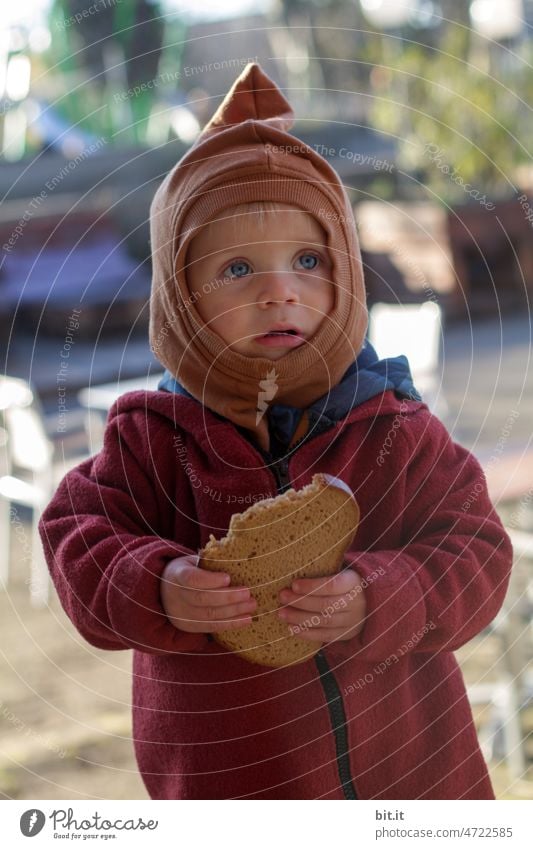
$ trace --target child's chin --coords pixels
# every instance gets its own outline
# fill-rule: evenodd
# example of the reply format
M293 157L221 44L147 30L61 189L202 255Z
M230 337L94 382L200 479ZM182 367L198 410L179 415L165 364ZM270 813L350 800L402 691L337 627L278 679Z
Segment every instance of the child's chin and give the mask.
M229 346L231 350L244 356L252 358L260 358L272 360L278 360L295 350L298 350L300 346L296 348L273 348L258 346L253 346L251 345L247 347L237 347Z
M252 357L259 358L268 359L274 361L276 361L289 354L293 351L299 348L295 348L291 349L289 348L271 349L266 348L262 351L245 354Z

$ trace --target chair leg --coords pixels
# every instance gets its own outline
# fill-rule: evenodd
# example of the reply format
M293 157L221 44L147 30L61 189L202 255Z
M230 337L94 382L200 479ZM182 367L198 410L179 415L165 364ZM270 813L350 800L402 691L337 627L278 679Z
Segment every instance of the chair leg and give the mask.
M0 497L0 583L2 589L7 589L7 585L9 576L10 554L11 525L10 506L8 501L4 498Z
M32 546L31 569L30 594L30 601L33 607L41 608L48 605L50 577L38 529L38 525L40 516L40 512L36 507L32 514Z
M500 718L505 752L505 758L510 774L514 779L523 777L526 767L524 752L524 743L521 723L520 706L516 690L516 683L510 678L506 678L494 689L493 702Z

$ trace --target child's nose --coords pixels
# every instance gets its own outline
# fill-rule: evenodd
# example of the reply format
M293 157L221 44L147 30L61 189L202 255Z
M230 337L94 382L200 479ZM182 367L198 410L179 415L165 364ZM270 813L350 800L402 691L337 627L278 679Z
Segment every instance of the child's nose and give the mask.
M267 305L272 302L286 301L297 302L299 299L296 276L287 271L271 271L260 274L260 284L258 294L258 303Z

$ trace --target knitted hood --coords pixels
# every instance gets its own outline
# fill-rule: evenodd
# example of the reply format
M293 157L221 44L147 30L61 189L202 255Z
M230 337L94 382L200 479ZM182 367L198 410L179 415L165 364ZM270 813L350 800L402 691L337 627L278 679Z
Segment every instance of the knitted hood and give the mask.
M234 422L253 431L259 443L268 451L269 439L266 417L258 416L259 400L265 398L265 381L273 388L271 401L304 409L336 385L361 349L368 323L360 252L350 202L336 172L314 150L288 133L293 121L293 111L281 92L257 64L249 63L190 150L169 173L156 192L150 210L153 273L150 312L150 344L157 358L190 394L206 406ZM322 322L313 338L275 362L265 357L248 357L229 349L221 337L205 325L190 295L186 278L186 252L191 239L203 225L229 207L258 200L289 203L313 214L325 231L333 266L332 277L335 287L335 303L327 321Z

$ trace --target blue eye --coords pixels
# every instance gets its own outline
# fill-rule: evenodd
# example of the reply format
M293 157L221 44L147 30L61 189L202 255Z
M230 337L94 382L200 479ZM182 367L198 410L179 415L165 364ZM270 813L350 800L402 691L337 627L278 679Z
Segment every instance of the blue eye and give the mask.
M239 260L233 263L227 267L225 272L226 276L235 277L243 277L251 272L251 266L247 262Z
M314 270L319 263L318 257L313 254L305 253L300 256L299 260L301 267L307 270Z

